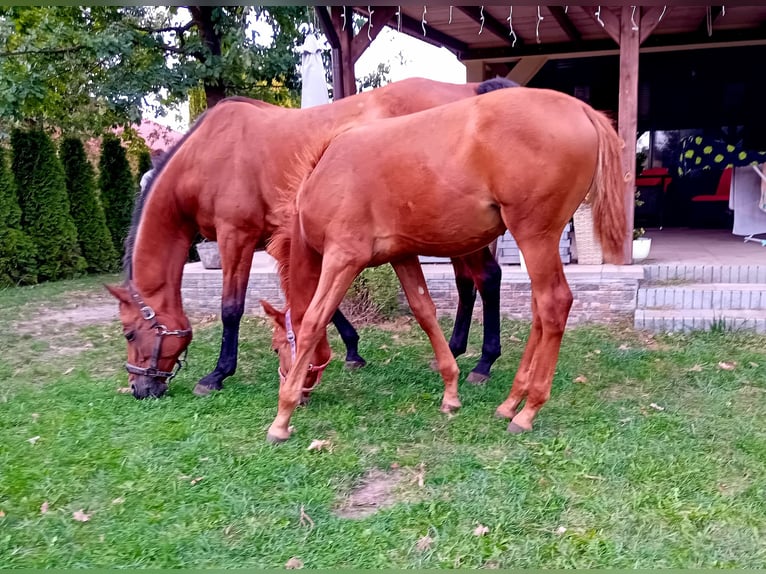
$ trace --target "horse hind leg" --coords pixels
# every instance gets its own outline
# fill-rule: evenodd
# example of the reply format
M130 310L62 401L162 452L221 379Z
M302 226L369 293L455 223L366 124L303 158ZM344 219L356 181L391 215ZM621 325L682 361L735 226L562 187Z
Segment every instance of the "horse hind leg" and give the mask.
M215 369L201 379L194 388L194 394L200 396L208 395L211 391L223 389L223 380L235 373L237 365L238 345L240 325L244 310L247 287L257 237L257 233L244 233L234 228L218 231L217 238L221 257L223 277L221 308L221 318L223 326L219 356Z
M457 364L436 318L436 310L428 291L419 261L416 257L409 257L392 265L396 272L404 291L411 309L419 323L428 336L434 350L440 373L444 381L445 389L441 407L442 412L453 412L461 406L458 394L458 388L457 384L459 372Z
M516 393L512 387L510 398L499 407L511 415L518 404L512 404L519 399L520 391L526 391L526 400L522 409L514 415L508 426L509 433L518 433L531 430L533 421L540 409L548 400L562 340L573 298L565 276L557 250L558 236L553 239L535 242L519 240L519 245L524 254L531 281L535 312L533 328L539 330L539 336L533 331L527 344L524 357L528 362L528 366L524 374L521 364L514 385L519 381L523 386Z
M346 368L355 369L364 367L367 363L365 359L359 354L358 349L359 335L351 323L342 313L338 308L333 315L332 322L338 331L347 350L345 364Z

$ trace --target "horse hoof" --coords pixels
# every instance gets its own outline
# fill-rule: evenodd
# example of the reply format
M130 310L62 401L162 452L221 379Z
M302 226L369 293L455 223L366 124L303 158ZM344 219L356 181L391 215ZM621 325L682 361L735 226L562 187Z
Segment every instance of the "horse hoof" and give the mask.
M440 411L445 414L452 414L456 412L461 408L461 404L453 405L455 404L442 403L441 408L440 406Z
M510 434L520 434L531 431L531 429L526 429L517 424L512 421L510 421L508 425L507 430Z
M200 397L208 395L215 390L219 390L220 389L215 389L197 382L193 390L193 394Z
M285 437L280 436L273 434L269 432L268 434L267 432L267 442L274 445L279 444L286 442L289 438L289 436Z
M466 377L467 382L476 385L483 385L489 380L490 376L486 375L473 371Z
M345 368L349 370L355 370L363 368L368 363L363 359L359 360L345 360Z

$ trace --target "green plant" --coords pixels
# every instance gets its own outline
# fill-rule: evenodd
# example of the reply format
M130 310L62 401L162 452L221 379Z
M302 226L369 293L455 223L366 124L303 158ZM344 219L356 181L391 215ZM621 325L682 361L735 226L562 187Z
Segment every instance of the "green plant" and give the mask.
M343 309L356 323L368 323L383 320L392 319L397 315L399 308L399 283L395 273L390 265L383 265L378 267L365 269L354 281L350 287L343 305Z
M642 226L638 228L634 228L633 231L633 239L635 240L645 235L645 230Z
M14 175L21 211L21 228L36 245L39 278L43 280L55 280L74 277L85 271L86 263L80 254L76 226L71 216L64 172L50 137L41 130L22 131L17 129L12 132L11 140L13 151L12 171Z
M121 257L124 251L124 242L131 224L132 210L135 199L136 185L128 161L126 151L117 137L112 134L107 134L103 138L99 163L99 187L101 191L101 199L106 219L106 223L111 235L113 244Z
M103 208L96 195L94 171L86 156L82 142L76 138L65 138L61 144L60 157L65 169L67 190L69 198L71 214L77 228L80 249L87 262L89 272L100 273L116 270L118 259L106 221Z
M0 147L0 286L5 286L35 283L37 279L36 268L36 251L33 241L20 229L21 221L21 211L11 175L6 162L4 149Z

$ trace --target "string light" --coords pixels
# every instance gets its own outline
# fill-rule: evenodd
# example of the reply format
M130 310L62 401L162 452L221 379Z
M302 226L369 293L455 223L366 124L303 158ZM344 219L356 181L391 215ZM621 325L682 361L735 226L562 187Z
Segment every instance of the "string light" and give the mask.
M368 11L369 15L368 22L367 36L369 41L372 41L371 34L372 24L372 16L374 12L374 9L373 11L369 5L368 7Z
M663 5L663 9L658 19L658 23L662 20L665 14L667 8L666 4L664 7Z
M542 42L541 41L539 33L539 27L541 22L544 18L541 14L541 10L539 4L537 7L537 13L536 34L536 40L538 44Z
M451 4L449 7L449 19L448 24L450 24L452 23L453 11L453 7Z
M401 33L401 6L399 6L398 5L396 14L397 16L397 31Z
M595 13L595 16L597 20L602 27L602 28L606 26L604 22L601 18L601 7L599 4Z
M631 21L632 29L633 31L637 31L640 29L639 28L635 20L635 14L637 6L633 5L635 6L632 6Z
M480 26L479 35L481 35L482 34L485 21L484 12L484 6L481 6L480 13Z
M427 6L424 5L423 10L421 25L422 25L423 35L426 36L426 30L425 26L427 23L426 17L427 11Z
M517 36L513 28L512 18L513 14L513 6L510 6L510 10L509 17L508 16L507 20L509 23L510 30L509 35L513 37L512 46L514 48L517 41Z
M341 14L343 21L342 27L342 31L345 31L346 23L346 8L347 7L343 6L342 14Z

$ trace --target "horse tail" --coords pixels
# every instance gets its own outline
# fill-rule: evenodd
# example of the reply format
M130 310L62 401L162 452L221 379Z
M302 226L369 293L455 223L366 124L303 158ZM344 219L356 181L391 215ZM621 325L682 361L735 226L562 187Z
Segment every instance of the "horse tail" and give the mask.
M625 184L622 173L622 149L624 145L608 118L603 114L586 105L584 111L596 129L598 140L598 153L596 169L587 197L591 199L596 235L601 245L605 261L609 263L622 264L624 260L624 244L626 233L626 216L624 196Z

